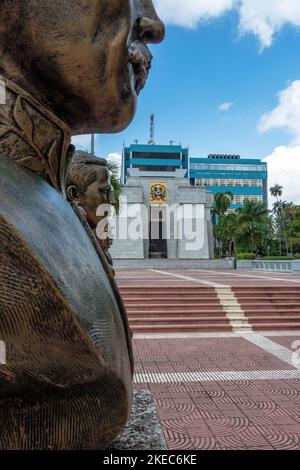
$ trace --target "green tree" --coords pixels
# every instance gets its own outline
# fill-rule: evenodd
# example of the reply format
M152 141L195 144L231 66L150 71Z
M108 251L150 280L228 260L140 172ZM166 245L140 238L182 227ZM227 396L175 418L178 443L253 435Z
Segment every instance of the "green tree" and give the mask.
M215 234L218 240L218 244L220 249L220 254L232 256L236 254L237 240L239 221L238 213L235 211L227 214L221 218L219 224L215 226Z
M214 202L212 211L213 215L213 221L215 225L217 222L217 215L219 219L224 216L230 207L234 198L234 197L233 193L228 191L229 192L220 192L214 195Z
M272 222L267 208L264 204L248 200L245 200L243 207L237 210L238 212L238 232L237 236L239 245L244 248L247 247L246 251L254 253L258 255L263 253L267 249L266 245L266 241L269 237L272 225Z
M114 197L116 202L115 205L116 214L119 214L120 208L120 197L122 189L121 183L120 180L120 166L116 162L109 160L108 161L108 168L111 174L111 183L113 190Z
M286 201L282 201L280 198L283 193L283 187L277 184L270 188L270 192L273 197L276 197L276 200L273 205L273 213L275 230L278 244L279 248L279 255L281 255L283 246L285 247L286 254L288 255L290 251L290 247L289 240L291 237L291 211L293 204Z
M291 226L290 239L291 251L294 253L300 253L300 206L294 205L291 211L290 210L291 216Z
M270 192L272 196L277 198L277 202L279 199L279 197L281 197L283 193L283 187L277 184L274 185L274 186L270 188Z

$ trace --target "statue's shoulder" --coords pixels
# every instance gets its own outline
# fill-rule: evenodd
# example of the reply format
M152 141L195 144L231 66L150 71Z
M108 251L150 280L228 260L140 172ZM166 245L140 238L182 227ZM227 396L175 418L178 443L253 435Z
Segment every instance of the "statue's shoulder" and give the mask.
M91 240L86 231L70 206L59 193L40 177L11 160L0 156L0 273L5 300L0 296L0 305L2 309L5 302L9 302L9 296L4 294L14 285L12 292L21 291L20 303L24 304L26 297L32 313L43 306L45 316L54 315L55 311L62 311L57 306L61 301L70 315L75 318L100 351L105 363L116 369L117 350L126 351L127 349L123 322L118 304L113 290ZM124 353L117 368L122 376L128 368L129 358ZM47 280L48 290L52 292L50 302L45 284L40 291L38 284L42 278ZM19 309L16 297L13 303L13 310ZM68 329L68 320L64 325ZM36 275L31 274L34 268ZM16 279L16 269L19 275ZM22 286L26 286L25 292Z

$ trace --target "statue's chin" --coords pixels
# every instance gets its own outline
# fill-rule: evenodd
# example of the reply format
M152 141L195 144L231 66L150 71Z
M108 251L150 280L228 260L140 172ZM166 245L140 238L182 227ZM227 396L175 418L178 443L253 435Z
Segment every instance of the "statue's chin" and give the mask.
M78 114L73 122L76 123L71 126L72 134L75 135L93 133L115 133L120 132L130 125L135 115L137 106L137 94L135 88L135 82L131 80L124 85L117 95L110 94L96 104L94 101L94 109L90 109L90 113Z
M136 112L138 96L149 75L140 68L133 67L129 62L111 80L107 80L104 87L99 87L99 94L95 91L91 97L90 93L85 102L85 107L81 106L79 101L77 106L72 105L73 117L71 126L72 134L75 135L93 133L116 133L125 129L132 121ZM84 92L92 88L85 87Z

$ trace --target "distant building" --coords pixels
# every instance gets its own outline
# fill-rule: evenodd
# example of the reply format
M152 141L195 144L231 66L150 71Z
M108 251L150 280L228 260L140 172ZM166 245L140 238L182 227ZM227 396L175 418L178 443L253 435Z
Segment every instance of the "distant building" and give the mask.
M158 145L152 144L148 145L134 144L124 148L122 158L122 184L126 184L127 177L130 176L134 177L138 175L140 176L167 177L175 177L173 176L188 178L189 153L188 148L184 148L180 145Z
M190 158L189 169L189 177L192 185L205 188L215 194L221 192L233 192L234 198L231 209L242 207L246 199L257 202L268 204L268 179L267 164L258 159L241 159L239 155L209 155L208 158L198 158L196 157Z
M146 259L150 258L185 259L208 259L213 258L213 236L211 220L211 210L213 202L212 194L204 188L192 186L189 180L189 162L188 149L178 145L155 145L152 137L148 145L134 144L129 147L124 148L122 163L122 195L120 203L120 213L115 222L116 235L110 252L114 260ZM131 227L139 233L132 233Z

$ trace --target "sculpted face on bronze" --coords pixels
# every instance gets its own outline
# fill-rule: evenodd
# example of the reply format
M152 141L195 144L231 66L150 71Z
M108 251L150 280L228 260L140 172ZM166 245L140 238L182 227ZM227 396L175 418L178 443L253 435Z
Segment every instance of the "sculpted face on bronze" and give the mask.
M108 214L109 206L114 206L115 200L111 184L111 176L105 159L94 157L84 152L77 151L69 167L67 178L66 191L69 201L80 206L85 212L87 220L92 230L95 232L98 225ZM102 207L102 210L97 210Z
M85 152L77 151L69 167L67 175L66 192L68 200L74 205L78 206L78 208L83 209L88 223L105 255L109 265L113 266L113 261L109 253L109 250L113 242L109 235L109 229L108 216L111 212L111 209L116 203L111 184L111 175L106 160L98 157L94 157ZM109 275L114 276L114 271L110 268Z
M134 116L137 96L144 84L150 68L152 56L146 44L160 42L164 35L164 26L157 16L151 0L16 0L12 2L8 0L0 0L1 16L0 37L2 70L19 85L39 99L57 114L70 127L72 134L95 132L116 132L125 128Z

